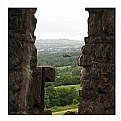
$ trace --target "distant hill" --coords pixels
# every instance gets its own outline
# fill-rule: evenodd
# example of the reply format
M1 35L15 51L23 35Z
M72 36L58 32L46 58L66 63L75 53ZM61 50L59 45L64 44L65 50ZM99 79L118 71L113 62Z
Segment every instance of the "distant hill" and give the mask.
M35 43L38 50L39 51L47 51L52 52L63 51L67 50L65 51L72 51L76 49L76 50L80 50L81 46L85 45L84 44L84 42L80 40L76 40L64 39L39 39L41 40L36 40L36 43Z

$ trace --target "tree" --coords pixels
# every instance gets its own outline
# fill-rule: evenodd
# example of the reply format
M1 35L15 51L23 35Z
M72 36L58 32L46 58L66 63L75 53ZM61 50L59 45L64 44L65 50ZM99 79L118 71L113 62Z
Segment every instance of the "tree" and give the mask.
M75 87L70 87L72 88L57 88L58 96L59 94L60 105L63 106L69 105L73 103L73 99L76 99L78 101L79 100L79 96L77 90L76 91Z
M77 99L78 101L79 97L77 90L76 91L75 87L71 87L69 90L70 95L68 96L69 104L72 104L73 103L73 99Z
M64 88L57 88L57 90L59 97L60 105L63 106L69 105L68 101L69 89L67 88L68 89Z
M46 97L47 100L45 101L50 103L46 105L49 107L51 107L60 105L59 102L59 97L58 93L54 87L52 86L50 86L46 88L46 93L45 93L47 97L48 95L49 99L49 101L47 101L48 99Z

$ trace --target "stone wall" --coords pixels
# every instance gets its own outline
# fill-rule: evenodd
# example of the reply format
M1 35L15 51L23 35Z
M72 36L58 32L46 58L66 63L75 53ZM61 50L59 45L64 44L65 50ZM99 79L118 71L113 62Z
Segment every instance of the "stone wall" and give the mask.
M36 23L37 21L34 15L36 11L36 8L9 8L8 11L8 16L9 22L8 27L9 41L8 39L9 53L9 103L9 114L45 114L52 115L51 111L47 110L44 110L44 87L45 81L54 81L55 77L55 69L51 67L37 67L37 50L34 44L36 39L34 35L34 32L36 27Z
M30 83L31 83L33 79L33 75L34 71L35 70L37 65L36 55L36 51L35 44L34 46L35 40L34 31L36 27L36 23L37 21L34 15L36 11L36 8L24 8L9 8L8 11L8 17L9 21L8 26L9 42L8 40L9 50L9 114L16 114L27 113L28 104L27 97L29 89ZM31 55L35 54L34 55L34 56Z
M105 9L107 8L100 8L102 9L96 8L85 8L87 9L85 10L89 12L88 25L88 37L85 37L85 46L82 47L82 55L80 58L80 64L83 68L81 72L81 88L80 93L81 99L78 111L79 114L115 114L115 9L113 8Z
M37 21L34 15L36 11L36 8L9 8L8 11L9 25L8 23L9 44L8 42L9 50L9 108L9 114L43 114L52 113L49 111L44 111L44 85L45 81L53 81L55 77L55 72L53 68L42 67L44 68L37 67L37 51L35 45L34 46L35 40L34 31L36 27L36 23ZM79 107L78 114L115 114L115 9L112 8L108 9L94 9L88 8L86 9L89 13L88 24L88 34L89 36L85 38L85 46L82 47L82 55L80 59L80 64L83 68L81 72L81 87L80 94L81 98Z

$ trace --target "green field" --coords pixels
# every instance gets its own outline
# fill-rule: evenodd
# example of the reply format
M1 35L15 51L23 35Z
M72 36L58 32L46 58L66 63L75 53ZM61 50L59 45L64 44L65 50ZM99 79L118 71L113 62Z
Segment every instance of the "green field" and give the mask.
M76 85L70 85L58 86L54 88L67 88L76 87L74 88L78 91L80 88L80 84Z
M71 66L61 66L63 67L58 67L56 68L62 70L68 67L69 68L71 68Z
M72 108L74 109L70 109L66 110L68 109L56 112L53 112L52 115L64 115L65 112L70 111L78 112L78 108Z

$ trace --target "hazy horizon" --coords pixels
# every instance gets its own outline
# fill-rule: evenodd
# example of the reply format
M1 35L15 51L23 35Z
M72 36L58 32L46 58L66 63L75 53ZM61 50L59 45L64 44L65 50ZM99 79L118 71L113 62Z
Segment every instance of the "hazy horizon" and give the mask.
M43 39L57 39L62 38L74 40L84 40L84 37L87 36L87 23L88 13L85 9L81 1L79 0L58 0L50 0L52 1L46 0L41 0L41 4L38 5L37 10L35 16L37 19L37 23L35 32L36 40Z
M69 40L80 41L85 41L81 39L79 40L80 39L75 39L63 38L39 38L41 39L36 39L37 41L40 40L53 40L51 39L56 40L60 40L58 39L62 40L61 39L65 40Z

